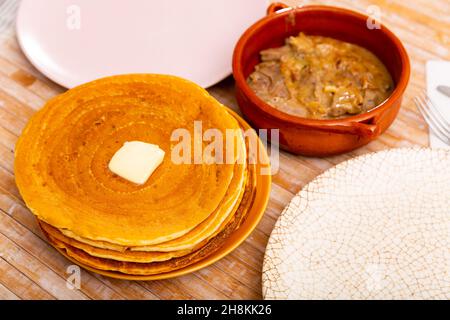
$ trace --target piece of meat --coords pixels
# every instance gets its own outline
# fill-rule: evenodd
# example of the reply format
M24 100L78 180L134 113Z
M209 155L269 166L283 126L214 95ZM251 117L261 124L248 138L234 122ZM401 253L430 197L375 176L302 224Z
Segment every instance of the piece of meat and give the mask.
M260 93L263 95L267 94L267 95L280 98L285 98L287 99L291 97L288 90L286 87L283 76L280 70L280 64L275 62L265 62L260 64L256 67L255 71L250 77L250 81L249 83L255 92Z
M337 117L342 116L346 114L359 114L362 110L362 98L359 93L353 90L346 88L339 88L336 92L333 99L332 103L328 111L328 115L333 117Z
M285 46L283 46L284 47L266 49L260 52L261 60L264 62L273 61L277 61L281 60L282 56L286 54L290 51L289 47Z
M315 46L313 40L309 37L302 33L301 33L296 37L291 37L287 38L286 43L292 50L294 52L303 54L307 54L312 52L315 50Z
M254 91L258 93L259 92L266 92L268 91L271 84L271 79L266 75L260 72L256 71L249 76L248 81L249 84Z

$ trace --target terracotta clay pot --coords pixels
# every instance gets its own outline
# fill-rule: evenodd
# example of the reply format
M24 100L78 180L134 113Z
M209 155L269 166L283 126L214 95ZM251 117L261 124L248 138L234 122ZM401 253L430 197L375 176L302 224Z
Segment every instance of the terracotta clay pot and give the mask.
M381 24L379 29L368 28L368 16L346 9L328 6L309 6L290 8L277 2L268 8L268 15L254 24L242 35L235 48L233 59L233 73L236 83L237 101L245 117L255 128L280 129L280 147L293 153L311 156L325 156L347 152L364 145L376 138L390 126L397 114L401 104L403 94L407 86L410 74L410 62L406 51L398 38L387 28ZM395 88L390 97L381 104L368 112L340 119L326 120L308 119L283 113L261 100L246 83L246 79L260 60L260 51L268 48L282 46L287 37L297 35L301 31L310 35L326 36L359 45L371 51L385 64L395 83Z

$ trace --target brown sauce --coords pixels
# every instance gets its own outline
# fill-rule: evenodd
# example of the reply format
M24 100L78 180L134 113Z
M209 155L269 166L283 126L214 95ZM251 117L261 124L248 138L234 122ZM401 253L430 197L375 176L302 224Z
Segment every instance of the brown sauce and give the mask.
M367 112L381 103L391 94L394 86L391 76L381 61L370 51L357 45L326 37L318 36L309 36L301 33L297 36L287 38L284 46L260 51L261 61L247 80L249 85L262 100L281 111L295 116L318 119L333 119Z

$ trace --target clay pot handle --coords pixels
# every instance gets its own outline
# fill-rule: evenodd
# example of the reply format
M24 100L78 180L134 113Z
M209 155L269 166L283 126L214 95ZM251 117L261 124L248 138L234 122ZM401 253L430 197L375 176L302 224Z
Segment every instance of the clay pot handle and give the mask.
M352 121L348 122L344 122L340 124L324 124L318 127L320 130L328 132L340 133L351 134L359 136L363 138L371 138L375 137L379 135L380 131L379 119L384 115L382 114L373 117L366 121L368 122L358 122Z
M267 15L270 15L275 13L280 10L284 9L289 8L289 6L283 3L279 2L274 2L276 3L271 3L267 9Z
M371 138L378 135L380 130L379 126L377 124L373 123L370 124L357 122L351 122L349 123L350 129L350 133L355 134L364 138Z

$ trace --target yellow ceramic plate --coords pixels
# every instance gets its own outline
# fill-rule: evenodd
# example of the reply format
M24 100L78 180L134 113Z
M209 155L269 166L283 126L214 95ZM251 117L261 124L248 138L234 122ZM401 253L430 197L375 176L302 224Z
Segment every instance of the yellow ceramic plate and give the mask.
M87 270L109 277L127 280L158 280L176 277L196 271L210 265L224 257L240 245L250 234L256 227L263 215L265 211L269 198L271 186L271 175L265 175L257 174L256 183L256 193L252 207L248 211L246 219L242 224L224 243L218 250L204 259L188 266L171 272L153 275L145 276L129 275L120 273L95 269L80 263L66 254L64 250L56 248L61 254L71 261ZM263 163L269 163L266 151L262 153L263 159L259 159L257 166L257 173L261 172L261 169L269 165ZM228 112L234 116L245 130L252 129L238 114L227 108ZM260 141L260 147L264 149Z

